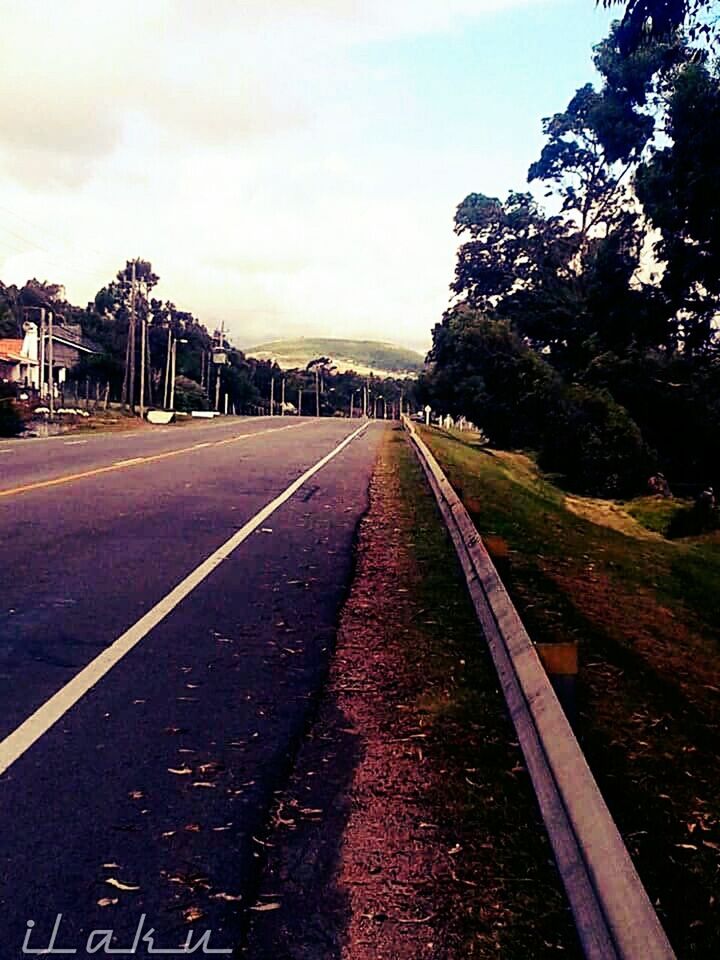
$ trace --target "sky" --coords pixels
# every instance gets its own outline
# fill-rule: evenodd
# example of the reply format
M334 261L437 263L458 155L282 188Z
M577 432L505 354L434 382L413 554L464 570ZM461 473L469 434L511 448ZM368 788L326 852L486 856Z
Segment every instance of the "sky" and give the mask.
M496 196L524 187L527 169L542 147L541 118L563 109L578 86L594 79L590 48L606 34L612 16L589 0L122 0L0 0L3 39L0 66L0 281L21 284L30 277L64 284L70 301L83 306L132 257L148 259L161 279L155 294L194 314L212 330L222 322L236 345L245 346L285 336L331 336L386 340L426 351L431 331L449 303L457 240L451 227L456 206L471 191Z

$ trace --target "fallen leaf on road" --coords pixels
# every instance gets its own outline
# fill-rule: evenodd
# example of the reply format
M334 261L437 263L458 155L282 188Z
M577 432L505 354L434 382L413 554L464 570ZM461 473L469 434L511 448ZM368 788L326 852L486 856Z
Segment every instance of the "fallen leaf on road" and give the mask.
M97 901L97 905L101 907L105 907L117 904L119 902L117 898L102 898Z
M176 831L172 830L173 831L167 831L161 834L162 838L167 838L171 837L175 835Z
M271 528L262 528L261 531L263 533L273 533L273 529Z
M217 773L223 770L224 768L223 764L217 761L210 761L210 762L199 765L198 770L203 774L208 774Z
M138 790L130 792L129 797L132 799L140 799L144 798L144 793L141 791Z
M140 886L134 885L124 884L114 878L109 878L104 881L108 884L120 890L125 891L136 891L140 889Z
M216 899L225 901L230 902L237 902L243 900L241 895L234 896L224 892L220 892L212 895L212 899Z
M168 772L177 775L188 775L192 773L192 769L188 767L181 768L168 768Z
M280 908L281 904L278 902L270 902L272 903L261 904L251 907L252 910L259 912L265 912L275 910Z
M208 782L194 782L192 787L207 788L216 788L216 784Z
M200 832L201 828L199 824L192 823L187 825L183 828L187 832Z
M204 915L202 910L196 907L190 907L184 911L184 918L186 922L191 923L201 919Z
M103 868L108 869L120 869L120 865L116 863L105 863L104 865L103 863Z

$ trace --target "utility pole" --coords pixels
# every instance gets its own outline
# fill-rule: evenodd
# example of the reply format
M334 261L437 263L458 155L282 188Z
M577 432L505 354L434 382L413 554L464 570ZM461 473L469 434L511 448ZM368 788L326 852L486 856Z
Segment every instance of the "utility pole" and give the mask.
M274 416L274 376L271 376L270 387L270 416Z
M48 339L48 354L49 376L49 381L50 393L49 402L50 418L54 417L54 392L53 369L54 356L53 355L53 313L51 309L48 313L48 328L49 332Z
M145 375L146 367L147 335L145 311L141 318L141 357L140 380L140 420L144 419L145 409Z
M40 310L40 354L39 358L40 362L39 379L39 394L42 401L45 393L44 386L45 364L45 309L43 306Z
M351 392L350 407L350 419L352 420L354 416L354 392Z
M320 388L319 371L317 366L315 371L316 377L316 417L320 417Z
M400 392L399 409L399 419L402 419L403 413L404 390L402 388Z
M176 368L177 339L172 341L171 360L171 368L169 392L169 408L174 411L175 390Z
M129 380L130 408L134 413L135 407L135 375L136 353L136 263L134 259L131 266L131 312L129 338L131 343L130 350L130 371Z
M367 381L363 388L363 418L367 418L368 408L368 390Z
M298 389L298 416L302 416L302 399L303 389L301 385Z
M171 364L172 342L172 329L169 325L168 330L168 336L166 362L165 383L164 387L163 404L164 408L168 410L170 403L170 374Z
M147 399L147 408L153 407L153 388L152 371L150 347L149 328L150 320L149 307L146 315L145 324L146 333L145 342L145 349L146 377Z
M219 404L220 393L221 379L221 370L219 365L217 365L216 373L215 396L215 409L218 413L220 409Z
M286 380L283 376L281 384L281 417L284 416L285 410L285 398Z

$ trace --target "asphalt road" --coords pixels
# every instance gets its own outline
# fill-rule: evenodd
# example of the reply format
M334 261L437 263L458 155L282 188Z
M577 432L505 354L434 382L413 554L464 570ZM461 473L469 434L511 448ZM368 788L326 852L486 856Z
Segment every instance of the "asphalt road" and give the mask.
M241 945L262 869L263 840L274 792L283 785L325 674L339 609L351 574L353 537L363 510L381 426L371 425L304 481L302 477L361 426L347 421L278 419L227 420L191 428L0 443L0 911L0 959L48 947L58 914L63 914L53 949L75 949L84 958L89 934L100 929L92 944L129 951L145 914L134 957L196 941L210 929L209 947L228 950ZM278 498L273 512L258 513Z

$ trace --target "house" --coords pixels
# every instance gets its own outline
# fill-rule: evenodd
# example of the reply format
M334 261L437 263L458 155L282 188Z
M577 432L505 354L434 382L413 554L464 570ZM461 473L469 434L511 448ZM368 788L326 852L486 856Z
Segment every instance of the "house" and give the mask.
M47 326L41 339L36 323L26 322L24 326L24 339L0 339L0 380L17 383L39 390L41 362L43 366L43 382L47 386L50 357L50 336ZM64 384L69 370L76 366L82 356L101 355L103 350L96 344L83 336L80 324L54 323L52 333L52 379L55 384Z
M103 355L102 348L84 336L80 324L56 323L53 326L52 342L53 350L53 381L60 384L65 382L67 372L79 363L82 357ZM46 327L45 334L45 363L48 364L48 343L49 335Z
M7 382L15 382L27 385L36 385L39 377L39 364L36 356L29 355L26 351L26 339L0 339L0 381ZM34 342L37 349L37 335Z

